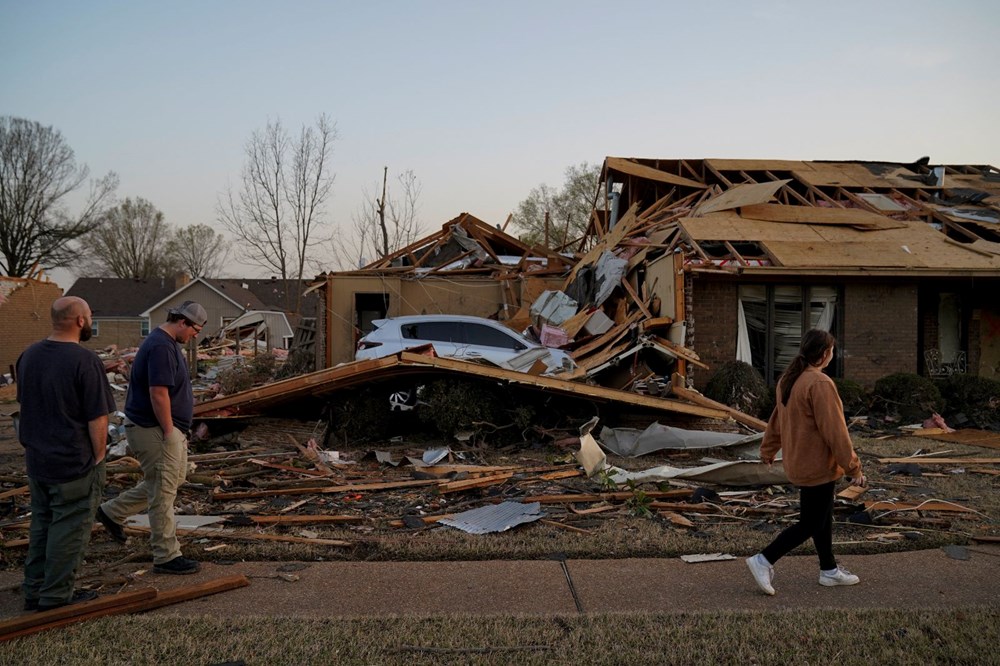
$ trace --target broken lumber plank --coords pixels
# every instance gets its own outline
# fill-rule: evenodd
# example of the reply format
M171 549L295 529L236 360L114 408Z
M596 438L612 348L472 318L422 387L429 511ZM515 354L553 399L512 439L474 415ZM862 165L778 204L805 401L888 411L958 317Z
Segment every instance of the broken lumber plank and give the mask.
M254 458L247 461L254 465L284 471L308 475L308 476L321 477L329 476L329 474L321 471L299 468L289 465L284 465Z
M641 332L659 329L668 328L675 322L671 317L663 316L665 317L658 317L645 320L639 322Z
M202 583L183 587L168 591L155 591L155 596L122 605L114 605L82 614L51 621L50 623L35 626L0 636L0 640L7 640L39 632L48 629L57 628L75 623L112 615L142 612L246 586L250 584L246 576L238 575L225 577ZM78 608L94 602L85 602L71 608ZM62 609L47 612L56 613ZM35 618L46 613L38 613Z
M514 472L506 472L504 473L472 479L440 483L436 489L437 494L445 494L500 484L512 478Z
M854 486L852 485L837 493L836 498L843 499L849 501L855 501L868 491L867 487Z
M452 518L458 514L452 513L445 514L442 514L430 516L418 516L417 518L422 521L426 525L435 523L447 518ZM388 525L392 527L406 527L405 523L402 519L390 520Z
M706 503L689 504L685 503L665 502L653 501L648 505L652 508L670 511L675 511L693 513L725 513L721 506Z
M359 516L344 515L252 515L249 518L259 525L298 525L321 524L356 524L363 522L363 517Z
M526 503L538 502L544 504L564 503L593 502L614 500L623 501L633 498L636 494L628 490L620 492L614 492L591 494L576 494L540 495L524 497L520 501ZM652 491L644 493L647 497L655 499L660 498L678 498L691 496L694 492L689 489L679 489L668 491Z
M214 501L221 501L239 499L250 499L280 495L325 494L344 492L367 492L390 489L436 485L441 482L433 480L419 480L341 485L320 487L296 488L290 488L266 491L254 491L223 493L212 493L209 498Z
M932 464L948 464L952 465L957 464L1000 464L1000 458L942 458L920 457L907 457L903 458L879 458L878 463L905 463Z
M27 494L30 492L30 486L24 486L5 491L0 494L0 500L7 499L11 497Z
M583 469L576 469L556 471L539 475L536 478L540 480L548 481L581 476L584 474Z
M327 539L253 533L242 534L209 526L204 528L194 529L177 529L176 534L180 536L193 536L229 540L247 540L252 541L257 540L343 547L351 547L355 544L347 541ZM129 526L125 528L126 533L133 533L148 534L150 530L146 527L134 526Z
M1000 536L988 535L975 535L971 537L973 541L981 543L1000 543Z
M84 615L110 608L114 608L154 598L157 594L157 589L149 587L123 593L101 596L93 600L54 609L16 617L0 622L0 640L5 640L14 637L9 635L31 628L49 624L77 616Z
M751 427L761 432L765 430L767 426L766 422L744 413L736 409L710 399L693 390L678 385L676 377L681 377L674 372L675 379L672 388L672 392L679 397L700 406L713 408L725 411L733 419L738 422Z

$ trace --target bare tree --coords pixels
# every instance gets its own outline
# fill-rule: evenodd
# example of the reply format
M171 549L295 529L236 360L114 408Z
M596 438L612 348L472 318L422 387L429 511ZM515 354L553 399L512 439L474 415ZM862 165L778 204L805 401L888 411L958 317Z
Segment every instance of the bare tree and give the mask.
M178 271L178 266L172 255L172 230L165 221L163 213L147 200L138 197L134 199L128 198L102 215L98 226L80 239L83 256L82 273L93 276L107 276L112 275L122 278L147 279L170 276Z
M533 244L543 244L547 237L550 246L557 247L565 245L583 233L587 228L593 208L601 200L597 190L601 167L584 162L565 169L565 179L562 189L557 190L543 184L531 190L527 198L519 203L512 220L515 226L522 230L521 239Z
M384 257L416 240L421 233L418 215L421 184L412 170L406 170L396 177L398 187L395 193L390 192L388 184L388 167L384 167L381 197L373 196L367 189L363 191L364 201L359 209L352 217L354 232L353 242L348 244L353 255L351 263L361 265Z
M113 201L118 180L112 172L90 184L90 191L81 211L74 216L68 212L65 202L67 196L81 187L88 178L90 170L84 165L77 165L74 154L58 131L33 121L6 116L0 118L0 274L15 276L27 275L37 263L45 269L66 266L79 255L71 243L96 227L100 216Z
M202 277L218 277L229 258L230 246L222 234L217 233L210 225L197 224L178 229L175 233L169 247L169 253L180 270L185 272L193 278Z
M254 133L246 146L246 160L237 192L230 187L217 205L218 218L233 237L238 258L277 274L283 279L301 280L311 259L311 250L324 240L319 232L324 222L324 206L333 186L334 176L328 167L337 133L335 123L324 114L319 117L314 127L303 126L297 141L293 142L279 120L269 121L265 129ZM296 294L295 303L286 303L287 308L299 311L301 290L285 290Z

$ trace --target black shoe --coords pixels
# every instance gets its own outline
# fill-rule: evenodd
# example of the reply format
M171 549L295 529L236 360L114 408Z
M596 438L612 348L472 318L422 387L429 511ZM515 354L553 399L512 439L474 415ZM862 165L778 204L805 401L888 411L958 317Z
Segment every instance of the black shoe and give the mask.
M98 592L91 590L75 590L70 601L49 605L40 603L36 601L35 606L38 611L42 612L80 603L96 599L98 596ZM25 601L25 609L28 610L29 601Z
M127 537L122 526L117 523L106 514L101 507L97 507L96 518L105 528L113 540L122 544L126 544Z
M36 599L25 599L23 607L23 610L28 611L33 611L38 610L39 601L36 597Z
M169 561L161 564L154 565L153 572L156 573L182 575L192 574L198 572L201 567L200 563L194 560L189 559L179 556Z

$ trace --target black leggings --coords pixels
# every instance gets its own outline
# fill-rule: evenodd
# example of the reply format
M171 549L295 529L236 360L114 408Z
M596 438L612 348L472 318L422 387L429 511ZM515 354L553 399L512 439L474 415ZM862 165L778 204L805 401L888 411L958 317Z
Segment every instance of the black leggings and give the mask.
M835 481L818 486L800 487L800 512L799 521L784 530L761 552L770 564L774 564L782 557L811 537L819 558L821 570L831 570L837 567L832 548L833 505Z

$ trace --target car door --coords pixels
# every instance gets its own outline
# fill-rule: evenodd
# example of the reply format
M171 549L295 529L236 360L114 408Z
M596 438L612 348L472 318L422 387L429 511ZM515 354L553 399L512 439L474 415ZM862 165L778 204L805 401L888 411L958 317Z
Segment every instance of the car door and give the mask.
M503 363L528 348L527 344L512 333L484 324L467 322L463 322L465 346L460 350L461 357L467 360L473 360L484 359L495 364Z
M451 357L458 357L463 344L463 332L457 323L444 321L433 321L429 322L418 322L402 325L400 330L406 349L427 344L432 344L438 356Z

